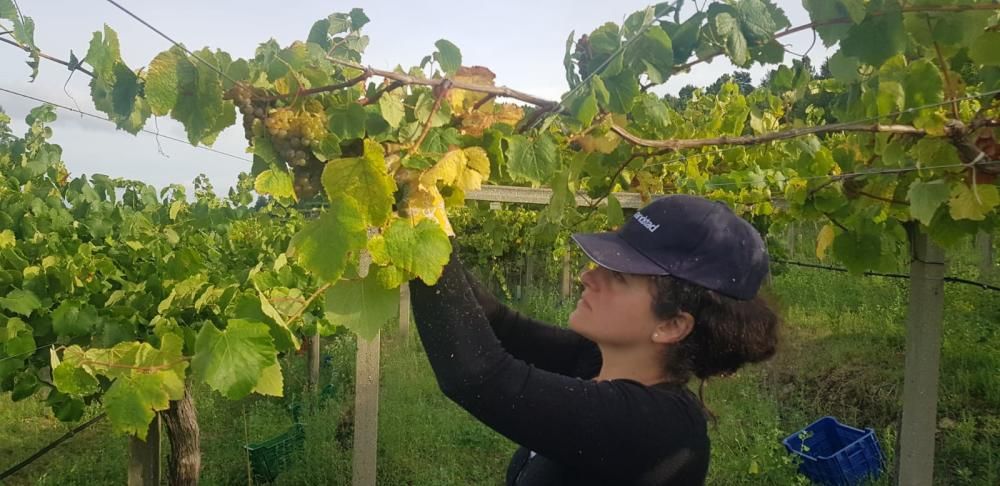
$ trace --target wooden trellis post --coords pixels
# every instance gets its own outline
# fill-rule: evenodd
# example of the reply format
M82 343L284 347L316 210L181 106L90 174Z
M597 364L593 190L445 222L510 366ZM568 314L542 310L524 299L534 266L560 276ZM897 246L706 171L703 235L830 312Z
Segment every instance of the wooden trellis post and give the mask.
M128 486L159 486L161 477L160 417L157 413L150 424L145 442L134 436L128 436L128 443L129 461L128 468Z
M976 235L975 244L979 259L979 270L980 278L987 280L993 276L994 271L994 262L995 256L993 250L993 234L985 231L981 231Z
M937 407L942 326L945 263L943 250L931 242L926 234L914 230L911 241L915 258L911 265L910 293L907 321L902 418L898 438L899 442L897 468L899 484L909 486L931 486L933 482L935 435L937 423Z

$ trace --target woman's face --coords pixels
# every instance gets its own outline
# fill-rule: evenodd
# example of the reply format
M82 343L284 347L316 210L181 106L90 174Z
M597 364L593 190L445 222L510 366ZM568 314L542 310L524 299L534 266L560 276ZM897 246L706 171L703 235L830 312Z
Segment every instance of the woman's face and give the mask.
M583 273L580 278L584 289L576 308L569 317L569 327L586 338L599 344L614 346L627 346L650 341L650 337L661 320L652 313L651 279L647 276L617 273L598 266Z

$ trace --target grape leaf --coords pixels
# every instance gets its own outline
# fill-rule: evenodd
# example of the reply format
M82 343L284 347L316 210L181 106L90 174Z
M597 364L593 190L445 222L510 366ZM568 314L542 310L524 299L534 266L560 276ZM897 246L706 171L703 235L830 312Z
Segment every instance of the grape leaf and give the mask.
M12 312L22 315L29 318L32 312L42 308L42 304L36 295L30 290L15 289L8 292L6 297L0 298L0 307L4 308Z
M841 42L841 50L845 55L857 58L863 63L878 67L887 60L904 50L907 40L906 33L903 27L902 14L898 10L891 12L887 11L882 15L874 17L868 17L859 24L851 27L845 38Z
M955 220L967 220L980 221L985 220L987 215L1000 204L1000 194L996 185L977 185L974 189L963 183L955 183L951 189L951 196L949 200L950 216Z
M836 235L833 225L829 224L823 226L818 235L815 253L817 258L822 261L826 260L829 247L832 245Z
M6 355L12 357L26 357L32 353L36 348L36 344L31 328L22 320L18 318L9 318L5 329L0 330L0 342L3 342Z
M611 227L617 227L621 225L625 222L621 205L617 197L612 194L608 194L607 201L606 212L608 225Z
M407 220L400 219L393 222L384 234L386 252L395 265L416 275L429 285L433 285L438 280L451 252L451 243L442 228L432 220L423 219L414 226Z
M380 282L375 272L371 272L362 280L340 281L325 293L325 310L327 319L334 324L346 327L365 339L373 339L385 323L398 317L399 301L399 288L387 289Z
M105 406L114 431L118 433L126 433L134 435L143 440L146 438L149 425L157 411L166 410L169 406L170 396L160 385L157 375L141 374L120 376L112 385L104 395Z
M405 117L405 108L400 98L390 93L384 93L379 99L378 104L381 115L391 127L398 128Z
M969 57L977 63L985 65L1000 65L1000 51L997 47L1000 43L1000 32L994 31L987 31L974 40L969 49Z
M857 274L874 267L880 262L881 248L880 238L877 234L857 232L844 232L837 235L833 241L833 250L836 257L851 272Z
M471 147L463 149L456 149L448 152L429 169L420 176L420 184L425 187L433 187L439 181L446 185L457 187L464 192L480 189L481 185L490 175L490 161L485 151L480 147Z
M160 53L151 61L148 67L145 86L145 94L153 114L159 116L167 115L177 102L178 96L177 88L180 76L179 72L180 66L179 60L183 54L175 50L168 50Z
M532 139L522 135L515 135L510 138L507 154L508 160L507 167L511 176L524 181L540 184L550 179L559 164L559 152L553 139L546 132Z
M276 353L268 326L261 322L256 322L239 319L230 319L225 330L219 331L212 323L205 323L197 337L194 355L191 362L192 372L210 386L227 397L234 400L242 398L251 392L261 380L264 370L276 363Z
M944 82L941 72L933 62L925 59L915 61L908 66L904 82L906 108L914 108L938 103L944 99Z
M362 210L352 199L341 198L330 203L330 208L318 218L306 224L292 239L289 245L288 255L297 258L300 264L314 275L327 282L333 282L340 278L352 253L365 247L367 239Z
M114 76L113 70L116 64L121 62L119 42L117 33L107 25L105 23L103 32L94 32L85 58L90 65L96 78L106 81L112 81Z
M851 23L831 22L830 21L849 17L854 24L860 23L865 16L865 9L864 0L803 0L803 6L809 12L812 22L819 24L815 29L822 40L824 45L828 47L833 46L847 34L851 27Z
M452 75L456 73L461 66L462 62L462 56L460 50L452 43L444 39L441 39L434 43L438 50L433 54L435 61L437 61L443 71L448 75Z
M293 185L292 177L287 171L274 168L265 171L257 175L254 184L254 190L263 195L269 195L278 198L287 198L295 200L296 196Z
M908 193L908 200L911 202L910 209L911 216L925 225L930 225L936 211L944 202L948 200L951 191L946 180L936 180L931 182L916 181L911 184Z
M370 139L364 139L364 156L336 159L327 162L322 175L322 183L330 201L344 197L352 198L362 208L368 222L371 226L381 226L391 215L396 184L387 171L382 145Z
M273 364L263 369L260 379L254 387L253 392L263 395L283 397L283 377L280 362L276 361Z

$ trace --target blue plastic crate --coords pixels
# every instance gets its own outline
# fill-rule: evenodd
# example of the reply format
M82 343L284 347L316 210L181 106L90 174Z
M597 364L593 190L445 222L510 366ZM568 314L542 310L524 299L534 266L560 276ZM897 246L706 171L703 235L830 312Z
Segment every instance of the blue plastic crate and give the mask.
M832 417L826 416L814 422L804 429L790 435L782 441L788 451L800 457L802 461L798 470L816 483L828 486L850 486L858 484L870 477L874 478L880 475L884 466L884 460L873 429L862 430L842 424Z

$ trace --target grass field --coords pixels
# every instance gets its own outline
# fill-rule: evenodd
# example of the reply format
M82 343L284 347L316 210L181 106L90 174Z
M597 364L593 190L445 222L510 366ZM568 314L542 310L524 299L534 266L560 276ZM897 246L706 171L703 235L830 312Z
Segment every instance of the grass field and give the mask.
M709 485L807 484L778 441L821 416L831 415L853 426L874 428L891 465L902 386L906 280L864 278L807 269L790 269L774 277L773 290L786 320L779 354L769 363L745 369L734 376L709 382L705 391L707 405L720 417L712 431L713 451ZM380 485L501 485L506 463L516 446L480 424L440 395L416 335L404 340L392 330L384 335L378 462ZM965 286L947 285L937 442L936 485L996 485L1000 483L1000 305L997 294ZM350 480L351 413L354 345L350 338L329 339L324 351L333 357L324 371L324 378L339 390L334 398L302 405L307 440L293 467L278 478L277 484L348 484ZM285 431L293 422L282 400L259 398L232 403L204 388L195 389L202 435L203 469L202 484L248 484L248 461L242 446ZM125 484L125 438L112 436L105 422L85 431L7 481L11 485ZM0 470L10 466L69 429L34 400L12 403L7 395L0 398ZM556 292L533 292L516 305L531 314L562 323L570 308L552 297ZM304 357L291 356L284 361L292 377L303 376ZM893 484L888 474L875 484ZM298 390L302 383L293 379L288 388Z

